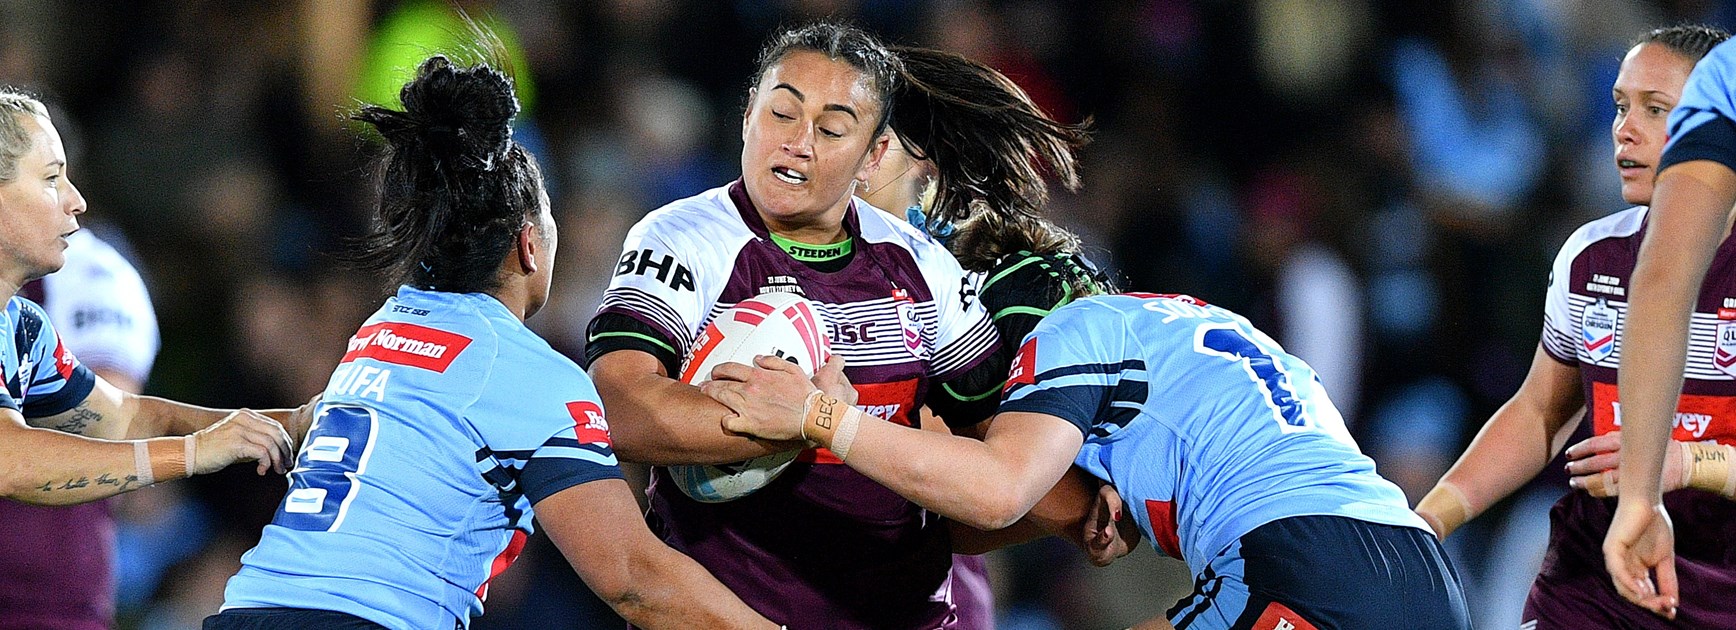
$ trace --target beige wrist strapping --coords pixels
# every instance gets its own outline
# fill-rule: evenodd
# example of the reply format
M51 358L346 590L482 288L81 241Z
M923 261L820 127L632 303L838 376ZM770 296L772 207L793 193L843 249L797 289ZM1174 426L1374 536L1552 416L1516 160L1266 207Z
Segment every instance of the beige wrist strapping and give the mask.
M845 404L836 398L817 390L809 395L804 405L804 415L801 430L802 438L812 444L823 444L841 460L846 459L861 423L862 412L854 407ZM831 434L829 440L818 439L828 430Z
M134 441L135 474L140 484L146 486L167 480L192 476L195 451L194 436L188 435L181 438L163 438Z
M1462 525L1475 515L1475 510L1462 490L1450 482L1442 481L1420 501L1415 511L1436 528L1437 535L1442 538Z
M1731 467L1732 459L1736 457L1736 447L1714 443L1694 442L1681 442L1679 448L1682 448L1685 486L1718 493L1728 497L1736 498L1736 470Z

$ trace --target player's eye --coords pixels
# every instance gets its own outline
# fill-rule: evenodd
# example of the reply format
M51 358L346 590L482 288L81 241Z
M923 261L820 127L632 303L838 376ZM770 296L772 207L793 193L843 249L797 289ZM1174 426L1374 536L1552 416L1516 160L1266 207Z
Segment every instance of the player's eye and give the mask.
M821 127L820 132L824 135L830 138L840 138L844 135L840 132L834 131Z

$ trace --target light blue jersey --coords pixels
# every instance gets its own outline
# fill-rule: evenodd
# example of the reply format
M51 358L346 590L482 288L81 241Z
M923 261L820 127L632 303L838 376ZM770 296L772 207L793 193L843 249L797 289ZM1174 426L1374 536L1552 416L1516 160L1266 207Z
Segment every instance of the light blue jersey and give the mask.
M1236 314L1184 296L1131 294L1093 297L1070 304L1045 317L1021 345L1000 410L1050 414L1076 424L1086 440L1074 463L1117 488L1145 535L1168 554L1186 560L1196 574L1228 545L1262 524L1292 516L1335 515L1377 523L1425 528L1397 487L1376 474L1373 462L1360 453L1312 369Z
M0 393L0 406L18 411L27 419L57 415L72 409L84 401L93 389L96 377L66 349L41 306L25 298L14 296L9 299L0 315L0 334L9 338L10 342L0 343L0 372L4 381L4 389Z
M1716 161L1736 170L1736 38L1715 46L1694 67L1684 87L1680 102L1671 110L1667 125L1669 139L1658 167L1660 173L1671 165L1701 159Z
M399 629L452 628L481 613L488 581L512 563L532 529L532 505L557 492L585 482L621 477L597 394L585 373L527 328L499 302L488 295L430 292L404 287L350 338L347 353L331 379L289 479L290 488L258 546L243 556L243 568L228 584L224 609L270 607L309 608L344 612Z

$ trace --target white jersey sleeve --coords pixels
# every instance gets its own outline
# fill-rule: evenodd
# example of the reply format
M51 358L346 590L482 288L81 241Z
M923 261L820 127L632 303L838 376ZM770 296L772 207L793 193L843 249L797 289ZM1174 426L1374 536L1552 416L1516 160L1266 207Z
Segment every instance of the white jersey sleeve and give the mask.
M674 203L649 214L629 231L612 277L599 306L598 314L620 314L637 320L664 336L651 342L667 346L675 357L684 357L728 279L741 243L753 236L734 222L719 219L731 211L723 188ZM600 335L636 333L604 332Z
M141 383L147 380L160 345L158 324L150 297L140 274L128 260L112 247L87 231L80 231L69 237L65 268L43 279L44 307L55 324L63 343L88 367L96 371L112 370Z
M1558 361L1575 367L1579 365L1582 327L1573 302L1573 264L1592 246L1601 240L1632 235L1642 226L1647 208L1635 207L1585 224L1573 233L1558 252L1551 269L1545 301L1544 326L1541 344L1546 353Z

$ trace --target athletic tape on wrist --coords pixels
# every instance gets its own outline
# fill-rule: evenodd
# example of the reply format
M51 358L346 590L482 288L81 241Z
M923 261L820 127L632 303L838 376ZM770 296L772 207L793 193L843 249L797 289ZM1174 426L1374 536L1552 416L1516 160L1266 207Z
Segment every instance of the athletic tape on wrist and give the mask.
M195 436L190 434L183 438L184 444L184 478L189 478L194 475L195 459Z
M148 486L154 484L155 480L151 465L149 447L146 440L138 440L133 442L134 447L135 475L141 486Z
M186 460L187 452L184 441L177 438L161 438L143 441L151 451L149 459L150 474L153 481L166 481L172 479L185 477L189 471L189 465Z
M1683 467L1686 471L1687 482L1685 486L1720 493L1728 497L1736 497L1736 470L1731 467L1732 458L1736 456L1736 447L1711 443L1683 443L1684 456Z
M1454 484L1443 481L1427 494L1417 507L1418 514L1426 513L1433 516L1437 527L1437 536L1444 538L1446 534L1456 529L1475 516L1475 510L1465 494Z
M850 407L845 410L834 433L830 450L841 460L846 460L857 433L863 413L854 407Z
M814 440L808 436L807 427L814 415L816 402L820 397L824 395L823 391L816 389L809 394L805 400L803 408L803 413L799 427L800 437L811 445Z

